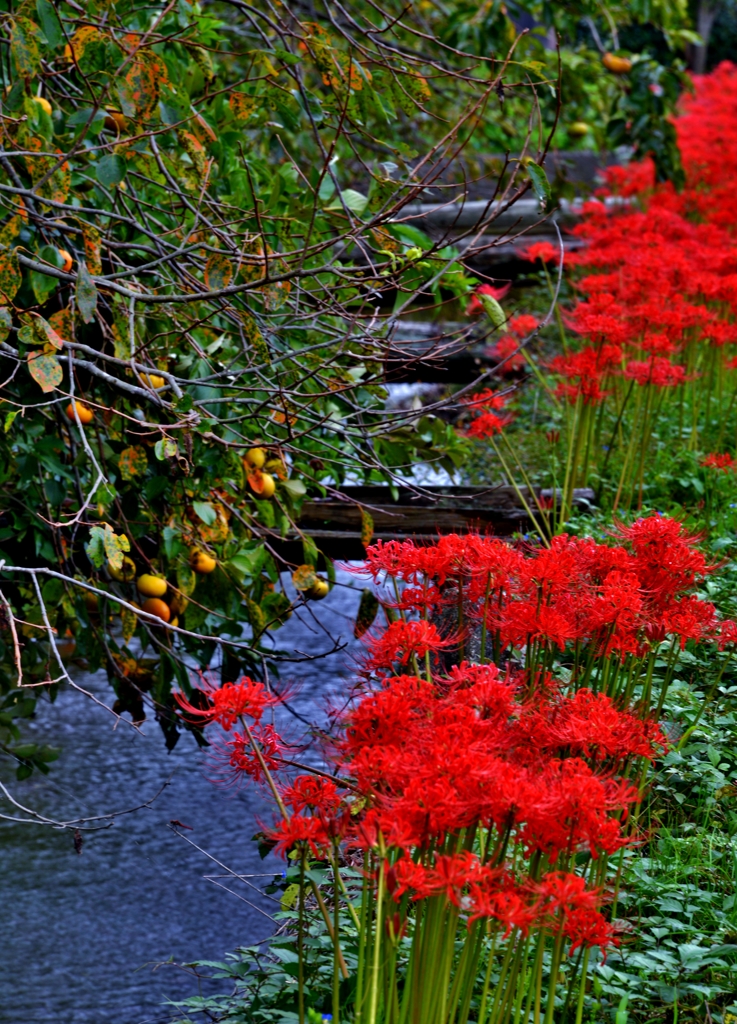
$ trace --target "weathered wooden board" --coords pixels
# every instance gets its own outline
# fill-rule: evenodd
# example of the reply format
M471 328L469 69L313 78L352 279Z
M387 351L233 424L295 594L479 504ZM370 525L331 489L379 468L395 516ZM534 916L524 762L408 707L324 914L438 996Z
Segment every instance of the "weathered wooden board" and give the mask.
M366 554L361 539L361 505L365 506L374 520L374 540L413 539L420 543L430 543L442 534L478 530L483 533L505 536L529 530L529 519L514 489L508 486L474 487L436 487L418 492L408 487L399 487L393 497L388 487L378 485L366 487L344 487L341 498L336 495L304 503L299 528L314 538L319 548L329 557L346 560L361 559ZM297 565L303 561L302 542L292 535L274 544L280 554ZM574 503L579 507L589 507L594 500L594 491L584 489L574 492ZM542 496L550 496L551 492L542 491Z

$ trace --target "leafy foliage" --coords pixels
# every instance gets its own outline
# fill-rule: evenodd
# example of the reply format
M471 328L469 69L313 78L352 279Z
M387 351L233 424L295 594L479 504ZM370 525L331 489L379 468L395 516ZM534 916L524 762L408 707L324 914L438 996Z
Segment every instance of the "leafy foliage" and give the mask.
M483 126L503 76L538 110L526 69L503 54L479 57L438 39L426 45L425 14L391 0L383 12L360 7L349 25L319 5L309 17L288 6L178 3L97 0L83 6L27 0L0 12L0 30L9 55L2 72L3 179L0 185L0 357L6 414L0 444L0 476L7 499L0 522L6 617L20 628L1 631L0 684L11 706L27 707L18 681L45 683L53 695L71 656L93 670L105 666L124 709L131 689L158 717L169 745L179 736L169 710L172 681L188 689L188 665L208 666L220 646L223 676L260 671L263 657L280 660L265 634L289 616L293 604L279 574L294 570L279 554L278 540L294 531L303 499L352 475L385 482L418 458L452 469L462 463L468 446L442 418L426 417L418 424L384 410L383 371L388 327L377 311L392 305L398 313L420 294L465 296L471 282L455 250L397 221ZM118 578L123 551L138 573L164 578L170 626L144 611L129 568ZM531 188L531 177L514 164L504 183L506 203ZM209 554L214 571L193 572L189 552L197 546ZM522 153L538 168L546 142L542 121L537 146ZM129 670L147 647L154 656L153 669ZM318 547L305 537L306 561L317 567ZM262 447L266 464L253 468L246 454ZM545 189L543 172L534 172L534 189Z

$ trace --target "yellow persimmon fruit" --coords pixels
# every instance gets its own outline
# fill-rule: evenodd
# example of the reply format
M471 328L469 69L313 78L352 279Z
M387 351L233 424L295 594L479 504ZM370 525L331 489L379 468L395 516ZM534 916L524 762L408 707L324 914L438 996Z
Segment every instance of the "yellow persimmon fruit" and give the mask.
M171 615L169 606L162 600L156 597L151 597L144 602L142 606L143 611L158 617L167 623L170 621Z
M575 121L568 126L568 133L574 137L581 137L589 133L590 127L586 122L580 121Z
M166 379L159 375L145 373L141 375L145 383L153 389L158 389L163 387L167 384Z
M626 74L632 69L632 62L629 58L621 57L608 52L602 56L602 62L605 68L615 74Z
M276 483L273 476L269 473L256 470L247 476L249 485L256 495L262 498L270 498L274 495L276 488Z
M313 600L321 600L327 596L330 589L328 581L320 577L319 576L307 592L308 597Z
M115 110L108 109L105 116L104 127L111 131L121 132L125 130L126 124L126 119L122 112Z
M195 547L190 550L189 557L189 563L194 572L201 574L208 574L214 571L217 565L216 559L203 550Z
M247 452L245 458L250 467L258 470L262 469L266 461L267 453L265 449L261 447L254 447Z
M113 579L119 582L130 582L135 578L136 572L136 565L130 557L124 556L121 568L114 568L108 560L107 566L108 572Z
M94 418L94 412L80 402L74 401L68 405L65 411L67 417L72 423L76 423L75 409L81 423L86 425L92 422Z
M146 597L155 598L159 598L163 597L167 590L168 586L166 579L152 574L144 574L137 578L136 585L139 592Z
M71 255L67 250L63 249L58 249L59 256L63 259L63 264L61 268L63 272L69 272L73 265L73 259Z
M50 102L45 97L39 96L34 96L33 101L37 103L46 113L50 117L52 114L52 108Z

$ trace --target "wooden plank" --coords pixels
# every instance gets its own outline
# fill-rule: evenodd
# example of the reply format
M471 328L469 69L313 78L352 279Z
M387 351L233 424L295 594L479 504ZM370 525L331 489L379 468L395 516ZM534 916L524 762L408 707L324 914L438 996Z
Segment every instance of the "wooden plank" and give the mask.
M300 529L314 539L319 549L330 558L342 560L360 560L366 556L361 539L361 504L366 506L374 521L374 540L414 540L418 543L432 543L442 534L478 530L482 533L503 536L529 531L530 522L514 489L508 486L478 487L438 487L418 492L408 487L399 487L395 501L388 486L375 485L362 487L344 487L341 497L332 496L305 502L299 522ZM301 541L293 534L282 540L269 541L281 556L293 564L300 564L304 559ZM584 489L574 492L574 503L581 508L589 507L595 498L592 490ZM551 492L542 490L542 497L552 497Z

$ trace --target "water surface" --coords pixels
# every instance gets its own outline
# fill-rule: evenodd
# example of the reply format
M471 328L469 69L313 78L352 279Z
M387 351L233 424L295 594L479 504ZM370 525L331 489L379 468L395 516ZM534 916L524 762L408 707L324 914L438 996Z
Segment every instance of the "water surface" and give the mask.
M222 874L222 870L172 832L168 825L172 818L192 827L185 835L241 875L282 869L276 857L262 863L250 838L256 830L255 819L272 820L268 800L255 786L228 789L211 784L205 755L198 753L191 737L185 734L171 753L167 753L158 724L151 719L139 731L115 721L109 713L72 689L61 693L54 705L41 705L35 721L23 725L28 738L63 748L47 779L38 774L21 785L5 772L1 778L21 802L55 819L86 816L134 806L150 798L169 777L171 782L151 807L118 819L111 829L86 835L81 855L75 852L71 833L0 821L0 891L4 934L0 996L0 1021L5 1024L136 1024L171 1019L164 1000L197 994L197 981L176 966L153 966L169 960L223 959L226 951L267 938L273 928L269 918L203 876ZM339 572L339 583L326 600L294 615L274 637L281 649L313 655L332 646L312 614L334 635L350 642L346 651L282 669L282 679L295 682L289 705L310 721L324 720L325 702L349 692L356 646L351 633L362 584ZM74 679L110 705L112 693L103 674L91 675L75 670ZM273 904L241 883L219 879L266 912Z

